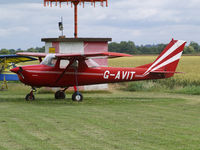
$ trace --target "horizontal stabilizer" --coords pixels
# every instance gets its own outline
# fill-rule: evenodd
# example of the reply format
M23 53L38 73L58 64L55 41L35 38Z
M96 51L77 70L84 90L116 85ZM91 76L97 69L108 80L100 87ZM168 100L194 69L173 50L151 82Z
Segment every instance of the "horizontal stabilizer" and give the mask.
M168 71L152 71L149 73L154 74L173 74L178 73L182 73L184 72L180 72Z

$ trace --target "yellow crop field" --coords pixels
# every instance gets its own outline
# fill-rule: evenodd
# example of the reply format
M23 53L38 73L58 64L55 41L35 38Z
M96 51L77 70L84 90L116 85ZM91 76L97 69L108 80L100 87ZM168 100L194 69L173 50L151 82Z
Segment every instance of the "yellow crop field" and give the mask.
M182 74L177 74L173 77L176 79L181 80L196 81L200 81L200 56L182 56L178 65L178 67L176 71L181 72L185 72ZM109 66L116 67L134 67L146 64L153 62L156 58L158 56L134 56L132 57L128 57L112 59L109 60Z

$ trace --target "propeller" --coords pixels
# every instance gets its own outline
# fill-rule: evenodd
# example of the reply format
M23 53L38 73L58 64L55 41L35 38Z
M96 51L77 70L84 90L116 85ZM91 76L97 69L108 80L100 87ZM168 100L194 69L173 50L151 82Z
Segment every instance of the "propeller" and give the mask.
M17 72L24 80L24 77L22 73L24 71L22 67L19 67L19 70Z

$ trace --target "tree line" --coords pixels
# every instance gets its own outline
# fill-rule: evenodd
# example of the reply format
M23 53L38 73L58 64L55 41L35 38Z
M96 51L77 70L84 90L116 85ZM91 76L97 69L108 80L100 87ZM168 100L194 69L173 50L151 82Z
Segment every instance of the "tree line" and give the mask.
M109 44L109 51L112 52L117 52L131 54L160 54L164 49L167 45L167 44L148 45L144 45L136 46L134 42L132 41L127 41L129 42L124 41L118 42L120 43L113 42ZM200 45L198 43L194 42L189 42L191 43L187 46L185 46L183 53L186 54L199 54L200 52Z
M15 53L22 52L42 52L40 53L45 52L45 47L44 46L42 47L29 48L25 50L20 49L22 48L14 49L8 49L4 48L0 50L0 55L17 54Z
M148 45L142 45L138 46L132 41L122 41L118 43L117 42L113 42L109 43L108 48L110 53L111 52L115 52L131 54L160 54L166 46L167 44ZM44 46L42 47L30 48L25 50L19 49L21 48L14 50L16 49L6 49L4 48L0 50L0 55L12 54L16 54L18 52L45 52L45 48ZM194 42L189 42L191 43L187 46L185 46L185 48L183 52L185 54L200 54L200 46L198 43Z

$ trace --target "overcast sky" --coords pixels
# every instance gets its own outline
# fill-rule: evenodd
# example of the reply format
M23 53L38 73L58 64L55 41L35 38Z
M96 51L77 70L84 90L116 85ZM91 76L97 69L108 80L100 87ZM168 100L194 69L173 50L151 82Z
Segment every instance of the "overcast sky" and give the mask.
M79 27L78 32L78 37L111 37L115 42L133 40L136 45L147 44L168 43L172 38L184 40L188 42L193 41L200 43L200 0L119 0L109 0L109 7L102 7L98 5L94 8L90 4L86 4L84 9L79 5L78 24ZM51 7L43 7L43 0L0 0L0 48L13 48L15 49L20 48L24 49L44 45L41 41L41 38L54 37L58 37L60 34L57 23L60 21L60 17L63 16L64 20L64 34L68 37L73 37L74 32L73 13L73 9L69 6L64 5L61 9L57 6Z

